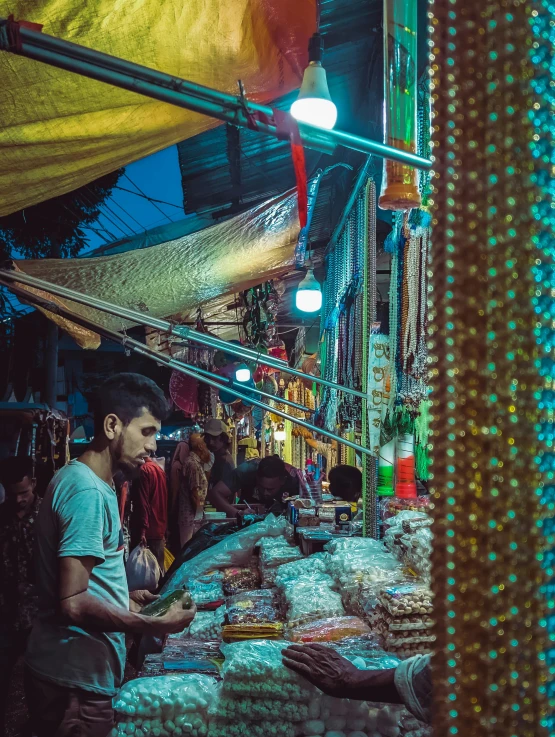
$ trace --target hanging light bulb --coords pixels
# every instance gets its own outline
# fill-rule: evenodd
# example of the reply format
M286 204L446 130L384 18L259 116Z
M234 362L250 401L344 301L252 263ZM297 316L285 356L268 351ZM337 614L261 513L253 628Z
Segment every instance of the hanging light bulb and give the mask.
M320 285L314 276L313 268L309 266L306 276L300 283L297 288L296 295L296 307L301 311L311 313L320 310L322 303L322 293Z
M327 82L326 72L321 63L323 52L323 41L320 33L314 33L309 42L309 63L304 72L302 83L297 100L293 104L291 108L291 115L298 121L302 123L308 123L318 127L330 130L334 128L337 118L337 109L331 98Z
M274 439L279 442L284 441L285 441L286 437L286 434L285 429L283 424L280 424L276 430L274 432Z
M235 377L238 382L242 383L246 383L250 381L251 377L251 372L249 368L244 364L239 364L236 369L235 373Z

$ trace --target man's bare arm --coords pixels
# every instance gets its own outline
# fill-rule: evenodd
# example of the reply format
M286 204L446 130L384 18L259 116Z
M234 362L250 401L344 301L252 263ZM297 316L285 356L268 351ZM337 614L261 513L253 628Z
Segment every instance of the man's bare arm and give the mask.
M172 606L166 615L159 617L149 617L106 602L90 594L88 590L90 576L96 560L91 556L79 557L70 556L59 558L59 614L65 623L77 626L91 631L151 634L158 636L171 633L180 632L190 624L196 614L196 609L184 610L179 603Z

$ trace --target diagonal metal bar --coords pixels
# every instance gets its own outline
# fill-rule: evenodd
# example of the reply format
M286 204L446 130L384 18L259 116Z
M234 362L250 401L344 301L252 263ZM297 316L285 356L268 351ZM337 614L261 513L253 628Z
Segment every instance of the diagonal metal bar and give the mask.
M272 107L261 105L148 68L95 50L44 34L0 17L0 50L18 54L44 63L181 107L195 111L241 127L248 127L277 138L282 136L275 123ZM303 143L306 147L331 154L339 146L393 160L421 169L431 169L431 162L423 157L375 141L339 131L331 131L300 123L299 129ZM11 32L16 32L18 44L11 42Z
M219 338L205 334L184 326L175 326L169 321L149 316L137 311L128 309L37 278L28 275L20 271L8 271L0 268L0 278L10 283L17 282L42 290L98 310L114 315L119 318L156 329L237 356L247 361L269 366L285 373L320 384L339 391L363 398L367 397L364 393L306 373L290 367L280 360L228 342Z
M235 382L231 385L215 380L209 372L157 352L136 340L99 325L92 321L74 313L68 309L22 289L10 282L5 282L3 274L0 270L0 283L12 290L29 303L63 316L71 321L88 328L138 354L148 358L218 389L224 389L248 404L253 405L270 412L300 426L348 446L364 454L371 455L370 450L304 420L294 417L279 409L262 402L249 395L237 390ZM272 397L274 401L282 402L282 398Z

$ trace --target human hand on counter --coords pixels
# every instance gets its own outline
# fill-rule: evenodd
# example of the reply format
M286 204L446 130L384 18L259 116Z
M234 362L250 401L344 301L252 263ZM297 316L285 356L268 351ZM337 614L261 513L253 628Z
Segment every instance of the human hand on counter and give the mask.
M349 661L330 648L315 643L304 645L292 645L283 651L283 664L305 678L329 696L346 697L347 693L358 686L360 671Z
M315 643L301 646L293 645L283 651L283 663L328 695L334 697L400 703L394 683L394 669L382 670L361 670L331 648Z

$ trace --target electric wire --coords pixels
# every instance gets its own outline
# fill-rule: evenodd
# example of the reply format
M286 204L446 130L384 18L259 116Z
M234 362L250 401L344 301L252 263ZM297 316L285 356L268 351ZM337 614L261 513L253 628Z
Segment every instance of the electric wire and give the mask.
M129 176L125 171L124 176L137 190L141 195L148 199L148 197ZM158 206L154 203L152 203L155 208L171 223L175 222Z

